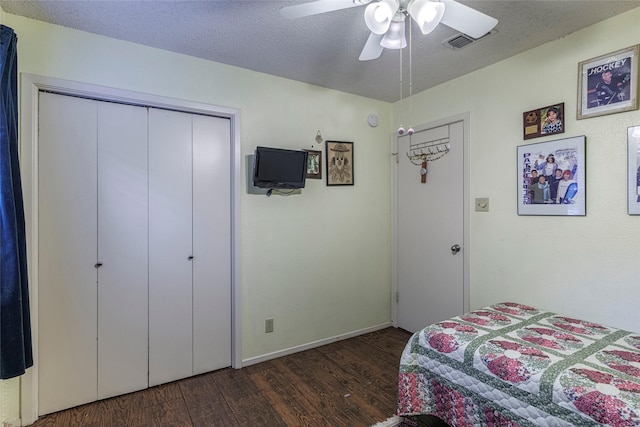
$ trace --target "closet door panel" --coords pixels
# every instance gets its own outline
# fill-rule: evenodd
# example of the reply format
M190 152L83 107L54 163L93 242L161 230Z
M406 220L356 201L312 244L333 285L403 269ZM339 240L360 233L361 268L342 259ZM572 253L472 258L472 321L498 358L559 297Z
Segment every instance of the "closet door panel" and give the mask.
M97 354L96 336L97 332L97 274L95 269L97 240L96 137L97 105L95 101L41 92L39 102L38 191L38 284L38 336L39 414L45 414L96 400L97 390L96 366Z
M147 108L112 103L100 102L98 113L98 260L102 265L98 270L98 398L102 399L142 389L147 388L148 354L148 239Z
M231 198L229 180L231 169L230 119L193 115L193 243L194 251L193 278L194 306L193 310L194 326L194 375L226 367L231 365L231 259L230 255L231 239Z
M163 110L149 109L149 303L149 385L153 386L193 375L192 352L192 262L188 259L192 253L192 151L191 147L192 129L191 115Z

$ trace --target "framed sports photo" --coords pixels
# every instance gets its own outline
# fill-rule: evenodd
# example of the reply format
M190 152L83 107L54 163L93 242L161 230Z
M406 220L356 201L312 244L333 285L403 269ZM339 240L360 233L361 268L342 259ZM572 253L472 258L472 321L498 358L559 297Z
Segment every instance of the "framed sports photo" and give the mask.
M628 128L628 215L640 215L640 126L633 126Z
M570 138L525 145L517 146L518 194L518 215L581 216L586 216L585 136L579 136Z
M525 140L537 137L550 135L564 133L564 103L560 103L529 111L523 113L523 136Z
M578 67L578 96L577 119L582 119L633 110L638 108L638 69L639 45L636 45L581 62Z

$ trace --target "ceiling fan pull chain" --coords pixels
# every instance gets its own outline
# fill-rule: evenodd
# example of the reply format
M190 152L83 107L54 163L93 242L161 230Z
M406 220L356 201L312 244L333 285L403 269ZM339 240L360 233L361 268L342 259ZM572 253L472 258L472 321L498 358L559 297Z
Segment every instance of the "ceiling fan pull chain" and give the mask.
M411 135L415 132L413 128L411 123L413 118L413 111L412 113L413 108L412 87L412 24L409 19L409 97L410 107L409 116L410 122L409 120L410 125L407 131L408 134ZM426 163L425 165L425 171L426 169Z

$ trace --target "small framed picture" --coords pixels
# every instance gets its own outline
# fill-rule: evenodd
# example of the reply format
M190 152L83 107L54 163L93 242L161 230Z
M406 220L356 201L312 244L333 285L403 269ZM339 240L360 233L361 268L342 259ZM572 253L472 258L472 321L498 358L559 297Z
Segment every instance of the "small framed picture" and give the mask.
M518 215L586 216L585 141L584 135L575 137L519 146L517 152Z
M582 119L633 110L637 109L638 105L637 99L638 91L638 67L639 45L636 45L581 62L578 67L578 100L577 119Z
M307 165L307 169L306 178L311 179L322 179L322 152L314 150L304 150L308 152Z
M628 213L631 215L640 215L640 126L633 126L628 128Z
M326 141L326 151L327 155L326 168L326 181L328 186L333 186L354 185L354 146L353 142Z
M564 133L564 103L557 104L529 111L523 113L523 136L525 140L528 139L548 135Z

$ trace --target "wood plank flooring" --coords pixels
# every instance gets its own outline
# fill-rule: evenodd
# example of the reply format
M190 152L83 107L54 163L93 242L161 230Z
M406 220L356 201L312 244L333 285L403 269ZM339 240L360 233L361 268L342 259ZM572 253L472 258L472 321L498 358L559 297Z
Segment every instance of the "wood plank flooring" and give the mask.
M236 370L229 368L55 413L41 418L33 426L38 427L157 427L260 426L367 427L396 414L397 380L400 356L411 334L395 327L382 330Z

